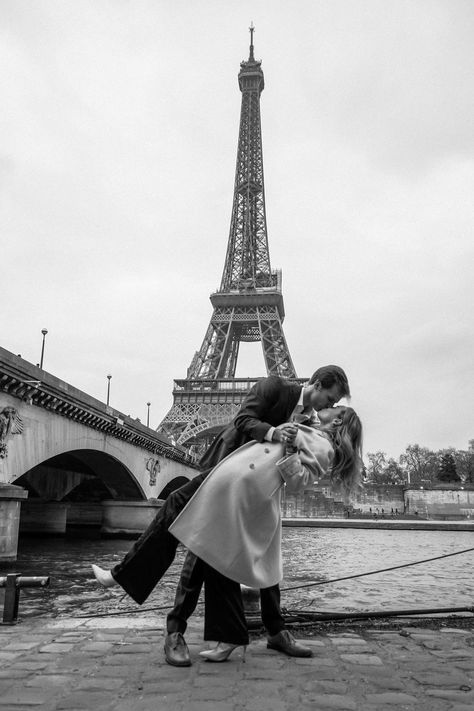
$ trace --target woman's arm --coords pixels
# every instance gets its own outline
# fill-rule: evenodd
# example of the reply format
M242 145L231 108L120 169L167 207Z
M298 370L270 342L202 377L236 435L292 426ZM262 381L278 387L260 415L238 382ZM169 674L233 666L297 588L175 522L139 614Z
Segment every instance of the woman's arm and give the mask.
M275 464L290 493L295 493L313 485L317 481L329 470L333 457L333 449L329 442L312 428L300 426L295 442L297 449L295 453L287 453Z
M311 469L307 466L303 465L298 453L284 456L277 462L276 466L287 487L288 493L295 493L304 489L311 485L320 478L321 472L317 470Z

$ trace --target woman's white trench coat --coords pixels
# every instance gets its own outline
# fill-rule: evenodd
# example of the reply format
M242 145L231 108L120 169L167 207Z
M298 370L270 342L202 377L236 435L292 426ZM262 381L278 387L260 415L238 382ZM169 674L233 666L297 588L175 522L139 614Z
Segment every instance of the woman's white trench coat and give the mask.
M299 453L283 458L283 444L248 442L217 464L168 530L191 551L222 574L242 584L256 588L267 588L277 583L283 578L281 547L281 516L280 499L282 486L286 483L288 491L292 493L309 487L328 471L333 458L332 444L321 431L300 424L296 441Z

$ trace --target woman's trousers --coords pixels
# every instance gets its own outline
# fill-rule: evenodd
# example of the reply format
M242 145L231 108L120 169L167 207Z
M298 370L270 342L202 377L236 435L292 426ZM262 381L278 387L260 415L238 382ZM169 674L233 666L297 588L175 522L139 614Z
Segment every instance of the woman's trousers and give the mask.
M243 605L240 585L222 575L198 558L197 565L202 565L205 589L205 610L204 639L208 641L217 641L240 645L248 645L249 640Z

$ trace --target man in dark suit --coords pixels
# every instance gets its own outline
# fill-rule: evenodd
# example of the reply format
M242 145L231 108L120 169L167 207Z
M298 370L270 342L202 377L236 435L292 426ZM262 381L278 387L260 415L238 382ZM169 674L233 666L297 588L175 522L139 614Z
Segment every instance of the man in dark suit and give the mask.
M307 387L303 387L274 376L259 381L250 391L234 420L219 433L200 461L200 467L211 469L225 457L250 440L265 441L285 441L286 427L275 428L283 423L291 421L309 424L317 420L317 410L332 406L344 396L350 396L348 382L344 372L336 366L327 366L316 370ZM183 637L189 618L197 604L204 577L200 563L192 553L187 552L176 594L174 607L167 617L167 637L165 641L165 656L168 663L179 666L190 665L189 653ZM260 590L260 604L263 623L268 633L268 646L291 656L311 656L310 648L298 643L286 628L281 610L279 585Z
M341 367L330 365L318 369L305 387L289 382L277 376L270 376L259 381L250 390L233 422L223 428L200 461L201 474L170 494L152 523L135 543L122 561L109 572L93 567L98 581L107 586L117 583L139 604L143 603L174 560L178 541L167 531L171 524L215 465L226 456L248 441L288 441L294 422L309 423L317 421L317 410L331 407L343 397L350 395L347 377ZM165 650L166 662L176 666L188 666L191 662L183 635L186 628L186 621L196 605L202 580L191 556L185 563L178 589L175 607L168 617ZM297 644L285 628L280 608L280 593L278 585L261 591L262 618L269 635L268 643L270 647L294 656L309 656L312 650Z

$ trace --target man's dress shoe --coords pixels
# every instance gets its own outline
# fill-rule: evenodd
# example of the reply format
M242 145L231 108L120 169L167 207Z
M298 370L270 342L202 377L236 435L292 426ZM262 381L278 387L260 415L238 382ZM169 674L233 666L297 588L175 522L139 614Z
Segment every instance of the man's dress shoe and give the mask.
M165 639L164 648L166 662L171 665L180 667L191 666L191 662L188 648L182 634L178 632L174 632L167 635Z
M282 652L290 656L297 657L312 657L312 650L296 641L292 635L288 630L284 629L277 634L267 638L267 648Z

